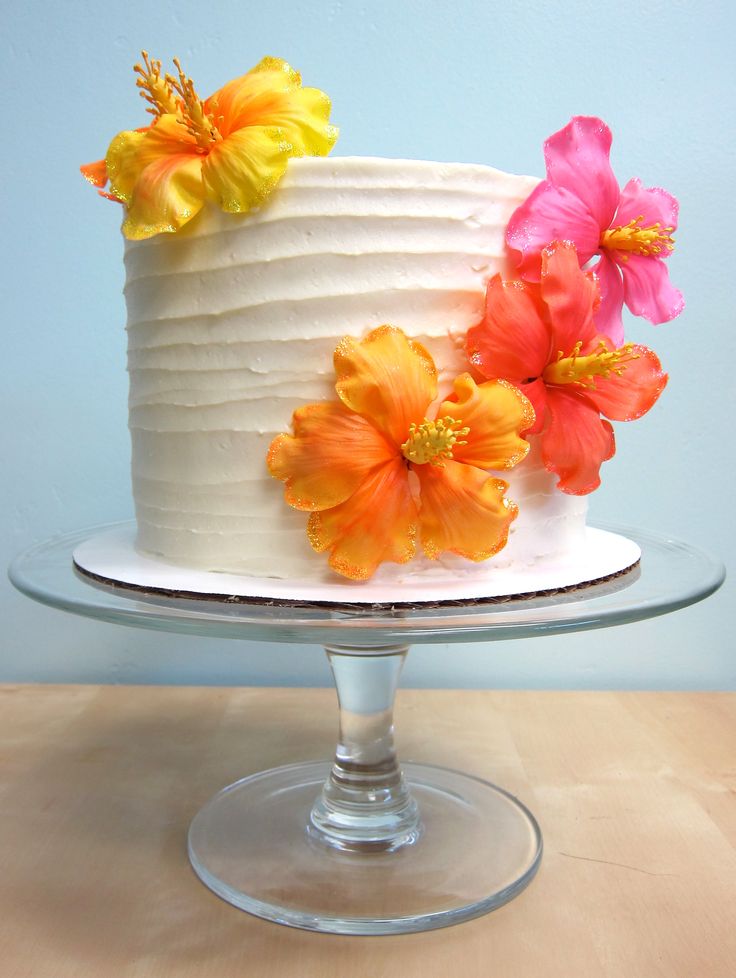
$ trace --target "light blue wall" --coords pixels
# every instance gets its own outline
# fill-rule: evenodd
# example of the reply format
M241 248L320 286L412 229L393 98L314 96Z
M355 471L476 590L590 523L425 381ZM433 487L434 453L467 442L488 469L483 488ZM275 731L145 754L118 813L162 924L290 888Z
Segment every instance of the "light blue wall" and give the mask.
M636 425L619 427L619 455L606 466L604 486L592 499L593 516L669 532L719 552L728 563L735 551L734 485L735 327L734 101L733 4L724 2L551 2L291 0L203 2L133 0L109 8L80 0L56 3L4 4L2 31L2 199L3 349L0 546L4 561L38 538L130 515L121 250L117 208L98 199L77 174L77 165L101 156L111 135L144 119L130 69L142 46L165 60L178 53L203 94L210 92L269 53L285 57L333 97L335 120L343 127L338 153L486 162L516 172L542 173L541 141L575 114L599 114L615 131L614 165L621 181L635 175L673 191L681 200L681 230L670 268L689 305L679 320L656 329L637 322L632 335L656 348L671 374L670 387L653 413ZM736 675L728 587L701 606L641 625L538 641L416 649L405 672L406 685L614 687L733 687ZM265 646L152 634L95 623L36 606L1 582L2 679L243 683L321 683L328 680L322 654L314 647Z

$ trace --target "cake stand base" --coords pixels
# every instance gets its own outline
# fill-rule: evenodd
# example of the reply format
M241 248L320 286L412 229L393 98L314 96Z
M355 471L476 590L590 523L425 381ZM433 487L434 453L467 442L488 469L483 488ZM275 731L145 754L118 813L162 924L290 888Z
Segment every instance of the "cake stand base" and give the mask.
M482 780L442 768L409 763L401 765L410 791L419 809L421 819L415 840L394 851L340 849L325 843L311 825L310 814L330 772L329 763L311 762L268 770L236 782L218 793L196 816L189 831L189 858L200 879L225 901L262 918L310 930L357 935L395 934L440 928L482 915L512 899L533 879L542 857L542 840L538 824L528 810L504 790Z

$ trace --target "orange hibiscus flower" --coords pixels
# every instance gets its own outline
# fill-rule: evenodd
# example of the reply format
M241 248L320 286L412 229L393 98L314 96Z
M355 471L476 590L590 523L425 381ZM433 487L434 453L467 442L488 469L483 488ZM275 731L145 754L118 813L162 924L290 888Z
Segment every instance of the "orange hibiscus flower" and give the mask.
M516 388L501 379L477 385L468 373L454 381L454 393L433 412L434 420L426 418L437 395L437 371L429 352L392 325L376 328L360 342L348 337L339 344L334 357L338 401L309 404L293 413L293 434L279 434L271 444L266 461L272 476L286 483L285 500L294 508L309 512L307 536L316 552L329 551L329 565L341 575L356 580L367 580L383 561L405 563L415 556L418 538L423 554L435 560L444 551L482 562L503 548L518 507L504 496L507 484L486 471L510 469L527 455L529 445L519 434L535 421L531 404Z
M267 57L244 76L230 82L205 101L201 99L175 59L179 77L161 76L161 63L149 60L144 51L144 67L137 65L138 85L155 119L149 127L119 133L111 142L105 160L81 167L83 175L96 186L103 187L109 180L109 196L127 205L123 231L127 238L139 239L179 229L195 216L209 199L227 212L242 213L262 204L283 176L290 158L305 155L327 155L337 139L338 129L329 124L330 100L322 91L301 87L300 75L282 59Z

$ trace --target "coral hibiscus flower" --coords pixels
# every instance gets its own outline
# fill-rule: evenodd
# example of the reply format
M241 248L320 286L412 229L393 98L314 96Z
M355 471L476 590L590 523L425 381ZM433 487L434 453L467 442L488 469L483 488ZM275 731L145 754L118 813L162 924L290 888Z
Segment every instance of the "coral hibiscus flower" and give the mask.
M338 401L308 404L294 412L293 433L276 436L266 458L271 474L286 483L285 500L296 509L311 512L306 533L316 552L329 551L329 565L340 574L355 580L366 580L384 560L403 564L415 556L417 536L424 554L433 559L447 551L478 562L502 550L518 508L503 496L508 485L485 470L510 468L526 456L529 445L519 434L533 423L533 411L526 397L504 380L478 384L467 373L456 378L452 397L440 404L431 421L426 417L437 396L437 371L429 353L397 328L386 325L373 330L360 342L348 337L339 344L334 357Z
M504 378L519 386L533 404L537 419L527 434L540 433L544 465L560 477L558 489L576 495L588 494L600 484L600 465L615 453L613 428L607 419L622 421L639 418L651 408L668 381L656 355L646 347L629 343L617 348L597 329L594 318L600 300L595 275L581 271L574 245L556 242L542 252L540 282L504 281L497 275L488 285L485 319L468 331L467 348L471 361L485 378Z
M242 213L262 204L284 174L289 158L305 155L327 155L334 144L339 130L329 124L330 100L321 90L301 87L300 75L283 60L267 57L248 73L230 82L206 100L201 100L177 61L178 78L160 76L160 62L150 61L144 52L145 68L137 64L138 84L155 118L151 126L118 134L110 144L105 160L81 167L86 178L100 188L109 180L111 197L127 205L123 231L128 239L146 238L162 232L174 232L191 220L209 199L227 212Z
M507 242L517 257L519 274L525 279L539 281L541 251L554 240L568 240L574 242L582 266L598 255L595 267L601 285L601 306L597 316L598 329L618 345L623 342L622 307L624 300L630 311L654 323L668 322L680 313L685 305L681 293L671 285L665 260L675 247L672 235L677 226L678 206L676 198L660 188L643 188L639 179L631 179L621 191L609 162L612 132L599 118L575 116L568 125L545 141L544 149L547 177L515 212L507 227Z

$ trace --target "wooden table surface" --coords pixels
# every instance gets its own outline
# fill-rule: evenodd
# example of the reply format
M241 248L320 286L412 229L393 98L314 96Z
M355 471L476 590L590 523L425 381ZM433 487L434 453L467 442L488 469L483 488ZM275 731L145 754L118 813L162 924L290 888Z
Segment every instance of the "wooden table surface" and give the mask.
M185 832L195 812L219 788L243 775L289 761L330 757L336 731L334 692L327 690L64 686L1 686L0 691L0 976L44 978L312 978L507 978L732 978L736 973L736 694L436 691L400 691L397 704L397 736L401 757L455 767L502 784L531 807L542 826L546 849L538 877L520 897L488 916L441 931L395 937L344 937L304 932L259 920L222 902L199 882L188 865Z

